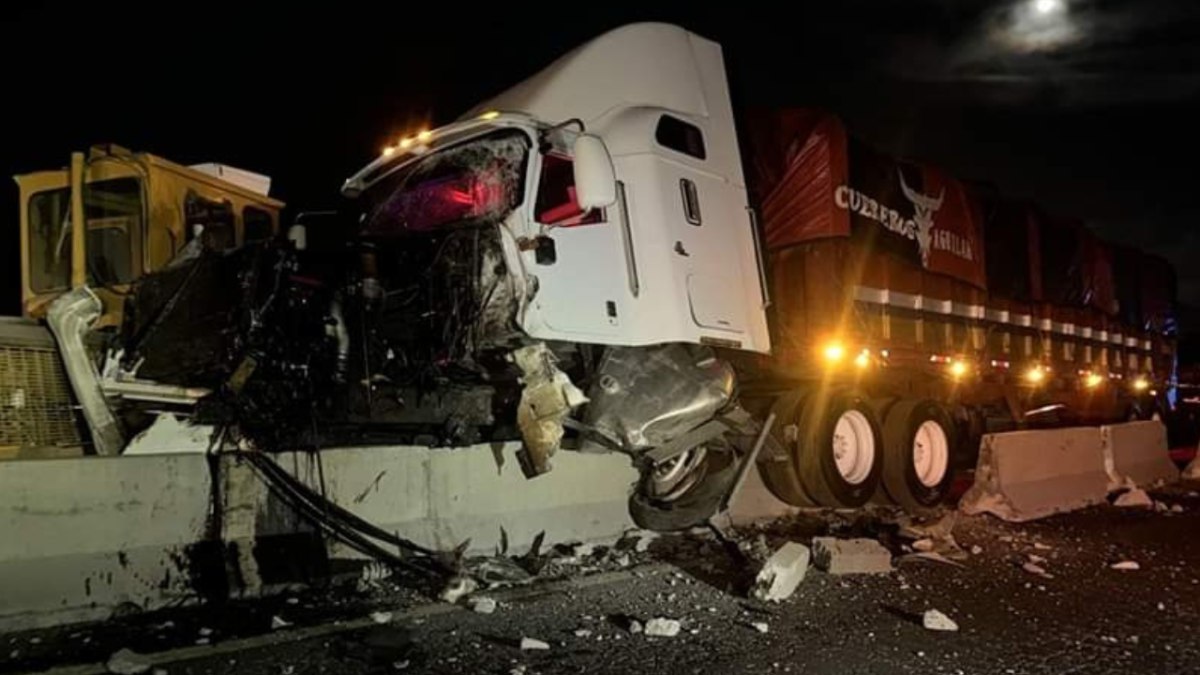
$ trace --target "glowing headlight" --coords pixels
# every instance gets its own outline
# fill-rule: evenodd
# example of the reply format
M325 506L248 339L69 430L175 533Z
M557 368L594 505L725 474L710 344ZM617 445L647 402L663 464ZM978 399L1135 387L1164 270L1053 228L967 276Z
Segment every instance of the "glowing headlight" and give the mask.
M863 349L855 358L854 363L857 368L864 369L870 365L870 351Z
M954 361L950 366L950 373L955 378L960 378L967 374L969 369L966 363L962 361Z
M1099 387L1104 381L1104 377L1095 373L1088 373L1084 379L1085 387L1093 389Z
M1150 385L1149 381L1143 377L1139 377L1134 381L1132 385L1135 390L1140 392L1145 391L1149 389Z
M1036 366L1025 372L1025 379L1029 382L1035 384L1039 384L1045 380L1045 372L1040 366Z

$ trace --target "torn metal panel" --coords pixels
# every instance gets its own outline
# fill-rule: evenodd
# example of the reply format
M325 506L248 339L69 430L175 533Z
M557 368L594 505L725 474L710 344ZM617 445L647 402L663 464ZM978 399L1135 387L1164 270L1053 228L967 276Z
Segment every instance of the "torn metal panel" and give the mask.
M542 342L513 351L513 358L523 374L524 387L517 413L517 420L525 446L519 457L523 470L528 478L543 474L550 470L549 458L559 449L564 433L563 422L575 408L587 402L587 398L555 364L556 359Z
M629 450L642 450L663 445L712 419L734 399L735 375L730 364L716 358L710 349L688 345L672 344L649 348L614 347L607 350L601 362L596 381L589 392L590 403L586 411L585 424Z

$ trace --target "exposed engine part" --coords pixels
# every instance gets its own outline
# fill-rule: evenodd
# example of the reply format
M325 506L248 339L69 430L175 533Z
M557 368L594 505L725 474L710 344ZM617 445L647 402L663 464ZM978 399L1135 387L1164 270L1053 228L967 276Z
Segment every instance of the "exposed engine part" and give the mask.
M96 366L86 347L85 340L92 324L103 312L103 304L91 290L84 286L68 292L54 301L49 308L47 320L57 340L68 377L89 428L96 452L101 455L114 456L119 454L125 445L125 432L105 398Z
M585 413L585 425L628 451L642 451L665 444L685 434L715 417L733 401L736 381L733 369L727 362L717 359L710 348L670 343L659 347L616 347L608 349L601 361L595 382L588 393L590 402Z
M556 365L556 358L543 343L537 343L514 351L511 356L522 372L524 387L517 412L517 420L525 446L518 454L523 472L530 478L546 473L551 469L549 459L559 449L564 433L563 421L579 406L587 402L587 398Z

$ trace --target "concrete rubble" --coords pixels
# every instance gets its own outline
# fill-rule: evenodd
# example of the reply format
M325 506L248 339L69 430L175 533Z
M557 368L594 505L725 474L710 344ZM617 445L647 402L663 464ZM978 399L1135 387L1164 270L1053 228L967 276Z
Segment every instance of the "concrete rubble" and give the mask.
M378 611L370 613L370 617L374 623L382 625L390 623L392 619L392 612L387 612Z
M1119 495L1113 503L1115 507L1126 508L1153 508L1154 502L1146 492L1139 488L1134 488Z
M126 648L118 651L111 656L106 663L106 670L116 675L138 675L149 672L152 666L147 656Z
M1111 569L1121 571L1135 571L1140 569L1140 564L1135 561L1122 561L1111 565Z
M271 630L278 630L289 627L293 624L290 622L285 620L278 616L273 616L271 622Z
M1044 568L1037 564L1032 562L1027 562L1022 565L1022 569L1027 572L1048 579L1052 579L1053 575L1049 574Z
M681 629L681 624L678 620L658 617L651 619L646 623L645 630L645 635L651 637L674 637L678 635Z
M524 651L546 651L550 649L550 645L544 641L538 639L527 637L523 637L520 642L520 649Z
M496 600L492 598L484 596L479 596L469 599L468 604L472 611L479 614L491 614L495 612L498 606Z
M950 632L955 632L959 630L959 626L948 616L936 609L930 609L923 614L922 621L924 628L931 631Z
M447 584L439 596L442 601L453 604L478 589L478 584L475 580L468 577L460 576L454 576Z
M813 559L817 567L830 574L836 575L853 574L888 574L892 572L891 554L878 541L871 539L841 539L830 537L815 537L813 541Z
M769 631L769 624L765 622L753 622L749 625L758 632L762 634L767 634Z
M761 601L770 602L779 602L791 596L805 577L811 557L809 548L795 542L788 542L771 555L758 573L752 592L753 597Z

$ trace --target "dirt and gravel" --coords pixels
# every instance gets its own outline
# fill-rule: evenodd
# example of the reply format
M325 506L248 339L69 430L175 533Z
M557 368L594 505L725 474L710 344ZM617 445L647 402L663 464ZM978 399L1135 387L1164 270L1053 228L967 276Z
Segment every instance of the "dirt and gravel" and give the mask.
M163 671L169 675L231 673L285 675L423 672L448 673L949 673L978 674L1097 673L1200 673L1200 495L1193 485L1152 493L1167 510L1100 507L1016 526L989 517L959 518L952 532L960 550L971 552L959 563L903 556L911 546L887 511L856 515L817 512L738 534L739 553L710 535L659 537L642 553L634 547L549 556L534 583L476 592L498 601L490 614L437 602L439 588L410 579L392 578L329 587L267 600L120 618L101 624L0 636L0 672L105 672L103 663L121 648L152 655L145 672ZM833 576L812 568L791 598L775 604L748 599L759 560L787 541L806 543L820 535L875 538L898 554L896 570L887 575ZM928 610L937 610L958 629L931 630L923 625ZM674 621L680 626L673 638L650 635Z

